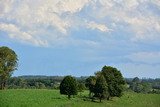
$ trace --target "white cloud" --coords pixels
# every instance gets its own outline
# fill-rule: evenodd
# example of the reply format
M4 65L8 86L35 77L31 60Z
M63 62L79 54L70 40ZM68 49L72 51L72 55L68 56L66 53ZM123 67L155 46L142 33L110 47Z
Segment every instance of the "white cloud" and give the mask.
M92 21L93 22L88 22L87 24L87 28L90 28L94 30L95 29L97 29L103 32L113 31L111 30L113 29L109 29L106 25L102 24L99 24Z
M14 13L10 13L15 15L5 16L9 18L9 20L14 20L19 24L25 27L29 27L27 28L30 29L36 28L37 30L37 26L39 27L50 26L56 29L61 33L67 34L67 28L71 25L69 25L68 21L64 20L57 14L55 13L58 12L55 2L48 0L48 2L46 1L42 1L40 0L40 2L36 4L34 4L35 1L31 1L29 2L23 1L18 4L20 6L16 7ZM33 2L33 4L31 3Z
M127 8L132 9L136 8L139 4L140 3L136 0L126 0L125 3L124 3Z
M160 23L160 19L156 17L152 16L150 16L147 18L143 16L138 16L140 17L125 17L125 22L129 24L130 24L131 28L135 34L135 36L131 39L135 41L136 40L154 40L158 38L160 38L160 37L156 37L160 35L156 35L154 32L160 33L160 27L159 29Z
M62 0L64 1L58 0L43 0L23 1L19 1L13 0L9 2L9 1L7 2L4 0L0 6L2 9L3 19L8 19L8 21L16 21L19 25L23 25L20 27L27 27L31 29L33 29L33 27L42 26L50 26L55 28L61 33L65 34L67 33L67 29L71 26L69 21L71 21L65 18L67 17L61 17L62 14L66 12L69 12L73 14L73 13L78 12L90 1L88 0L78 0L74 2L75 1L69 0ZM6 9L3 9L4 8Z
M44 40L48 42L48 44L53 43L53 42L58 43L57 41L67 39L70 34L70 31L75 28L81 31L80 27L91 29L94 31L97 30L107 33L111 31L119 30L119 35L121 32L121 27L132 34L132 37L130 37L130 40L137 41L141 40L142 41L150 40L155 41L160 41L160 20L158 12L159 12L159 0L153 0L152 1L146 0L74 0L31 0L1 0L0 7L0 23L8 23L13 24L23 32L25 32L30 35L33 39L37 39L39 41L44 41ZM113 27L110 26L114 23ZM14 36L15 32L12 32ZM16 36L19 37L23 38L21 36ZM27 39L23 39L27 41ZM11 35L11 31L10 34Z
M47 44L48 46L47 41L44 41L33 38L33 36L26 32L22 31L14 25L12 24L0 23L0 30L8 33L8 36L12 39L18 40L20 42L26 42L30 44L33 44L37 46L47 46Z
M154 3L154 4L159 6L158 8L160 9L160 2L159 0L153 0L150 2Z
M150 1L148 0L106 0L100 0L100 2L102 6L98 8L92 14L98 19L104 20L105 18L108 19L109 17L109 21L112 23L114 23L118 26L115 26L121 28L121 26L124 26L125 29L133 33L133 37L131 37L131 40L137 41L141 40L142 41L150 40L157 41L157 38L160 39L160 35L159 37L160 31L160 27L159 29L160 21L159 14L157 14L159 11L159 1L157 0ZM156 9L157 7L157 11Z
M75 25L71 25L72 18L67 16L71 16L69 15L65 16L62 15L66 12L70 12L72 14L71 15L75 13L80 11L89 1L90 0L78 0L74 2L75 1L69 0L62 0L64 1L58 0L36 0L30 1L26 0L22 1L12 0L2 0L0 4L0 20L1 24L6 22L11 24L6 27L7 28L13 28L13 26L9 26L13 24L19 29L13 29L16 31L11 31L3 28L3 30L1 26L1 30L2 30L8 33L10 37L25 41L25 43L29 42L29 41L34 44L41 45L46 45L47 42L51 42L54 38L54 41L60 40L62 40L58 38L66 38L67 33L69 28ZM44 43L42 41L48 41ZM23 32L24 29L25 32ZM38 35L40 34L41 36ZM45 36L47 35L48 37ZM28 37L30 38L25 38Z
M4 14L8 13L12 8L12 6L13 0L1 0L0 3L0 18L4 16Z
M62 13L64 12L68 12L73 13L78 12L90 1L92 0L75 0L77 1L69 0L62 0L64 1L60 1L57 5L59 9Z

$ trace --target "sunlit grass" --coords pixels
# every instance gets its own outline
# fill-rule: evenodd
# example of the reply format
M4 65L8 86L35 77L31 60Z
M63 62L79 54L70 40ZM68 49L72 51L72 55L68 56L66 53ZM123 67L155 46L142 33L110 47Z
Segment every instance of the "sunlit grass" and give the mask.
M59 90L41 90L43 89L37 90L32 89L28 89L26 90L6 90L0 91L0 107L160 107L160 95L156 94L139 94L130 92L124 93L124 95L120 98L114 98L109 101L105 100L102 101L102 103L96 102L91 102L91 100L84 100L83 96L88 96L88 91L85 91L77 96L75 96L70 100L67 99L67 96L61 95L59 94Z

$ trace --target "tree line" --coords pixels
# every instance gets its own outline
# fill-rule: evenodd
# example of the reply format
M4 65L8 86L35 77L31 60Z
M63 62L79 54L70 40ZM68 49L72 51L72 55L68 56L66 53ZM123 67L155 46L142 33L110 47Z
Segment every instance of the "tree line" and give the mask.
M29 75L27 76L22 76L14 77L10 77L6 82L6 88L11 89L43 89L41 88L48 89L59 89L59 86L64 77L65 76L37 76ZM138 85L139 84L143 85L147 84L151 89L152 90L159 90L160 88L160 79L156 78L158 79L145 78L141 79L137 77L134 77L139 79ZM78 84L84 85L83 86L84 88L82 89L88 89L90 88L86 87L85 82L86 84L86 79L90 77L91 79L92 75L91 77L89 76L82 76L80 77L73 77L77 80ZM135 80L134 78L125 78L126 84L126 88L132 90L133 90L134 92L133 87L134 86L138 84L136 83L135 85ZM135 93L136 92L138 92L139 91L135 91ZM94 76L93 77L94 79ZM42 86L44 87L41 87Z
M129 89L130 89L135 92L140 93L153 93L160 94L160 79L140 79L137 77L136 77L132 79L126 79L128 86L129 84Z
M89 90L89 98L91 98L93 102L95 98L98 98L100 101L101 103L102 99L108 99L109 101L110 97L118 97L122 96L123 88L125 84L125 81L120 71L113 67L109 66L104 66L101 71L95 73L95 76L91 76L86 79L85 81L85 85ZM69 100L71 97L71 95L77 95L78 90L78 86L75 78L71 76L66 76L62 81L60 85L60 93L63 94L68 95Z
M65 76L20 76L16 77L11 77L7 80L6 84L6 88L11 89L59 89L60 84L64 77ZM88 77L75 77L77 81L78 86L83 87L83 90L86 89L85 84L85 79Z

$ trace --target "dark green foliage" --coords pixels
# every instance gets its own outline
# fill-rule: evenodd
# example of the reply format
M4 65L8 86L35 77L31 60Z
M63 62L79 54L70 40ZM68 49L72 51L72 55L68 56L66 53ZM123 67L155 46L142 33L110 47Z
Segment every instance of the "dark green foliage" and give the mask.
M144 93L149 93L152 89L151 84L147 83L142 83L143 88L142 91Z
M96 84L97 83L96 85L101 85L103 84L103 88L104 88L104 86L107 86L108 90L107 88L108 91L106 92L108 93L107 97L108 101L110 96L112 97L116 96L119 97L123 94L122 93L125 83L124 79L120 71L113 67L109 66L104 66L101 71L95 73L96 77L98 78L97 82L96 81L96 78L94 76L90 76L90 77L86 79L86 85L89 89L91 94L91 92L93 92L96 94L94 95L97 96L97 93L94 92L96 92L98 91L98 88L97 86L95 86L95 82ZM102 84L98 84L101 80L102 82ZM104 77L106 82L103 81L103 77ZM99 87L99 88L102 88L102 87Z
M100 103L102 99L107 97L108 95L108 87L105 79L103 75L99 75L101 76L98 76L96 82L94 90L94 95L95 93L94 97L98 97L100 99Z
M78 90L77 89L77 84L76 79L71 76L66 76L62 81L60 85L60 93L66 95L68 95L69 100L71 96L72 95L77 95Z
M96 77L95 76L91 76L87 78L86 81L85 86L86 84L86 86L89 90L89 97L91 98L92 97L92 93L94 93L94 89L96 82Z
M118 96L116 97L120 97L122 95L123 87L123 86L125 83L124 79L120 71L113 67L109 66L104 66L102 69L101 74L102 72L102 74L105 78L108 85L108 91L111 97Z
M142 92L143 87L140 83L140 79L138 77L134 77L136 78L133 78L132 82L130 86L130 87L133 91L138 93Z
M138 77L134 77L136 78L133 78L132 82L136 83L140 83L140 79Z
M6 87L6 88L13 89L33 89L33 88L37 89L41 88L52 89L59 89L60 83L62 81L64 77L60 76L34 76L30 75L32 76L25 76L11 77L7 80ZM142 78L144 79L139 79L140 82L138 83L142 84L143 88L141 92L142 93L159 93L160 87L160 79ZM126 78L125 80L127 84L123 85L125 86L122 85L124 90L128 91L130 90L132 86L132 82L133 78ZM76 77L76 80L81 84L85 84L85 80L87 77L82 78L80 77ZM80 92L80 90L78 87L78 91ZM41 83L43 84L45 85L41 85ZM96 75L97 77L97 74ZM85 88L86 90L86 87Z
M78 91L81 92L85 89L86 89L85 84L83 83L78 83Z
M17 69L18 58L17 57L16 53L11 49L7 47L3 47L5 46L1 47L0 48L0 89L4 89L5 88L7 79L11 76L12 72Z
M143 85L139 83L137 83L137 84L134 91L138 93L142 92L143 88Z

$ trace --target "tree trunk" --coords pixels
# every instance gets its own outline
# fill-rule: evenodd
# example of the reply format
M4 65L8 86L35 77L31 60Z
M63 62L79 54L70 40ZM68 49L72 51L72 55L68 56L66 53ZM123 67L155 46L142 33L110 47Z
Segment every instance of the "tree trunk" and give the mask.
M100 103L102 100L102 95L100 95Z
M0 84L0 90L2 90L3 86L2 81Z
M3 90L3 80L1 79L0 85L0 89Z
M5 80L1 80L0 86L0 90L4 90L6 83L6 81Z
M109 96L108 95L107 100L109 100Z
M71 97L71 95L68 95L68 99L72 98Z
M91 98L91 91L89 91L89 98Z
M4 81L3 87L3 91L5 89L6 85L6 81Z
M1 90L5 89L4 88L4 83L2 81L1 86Z

